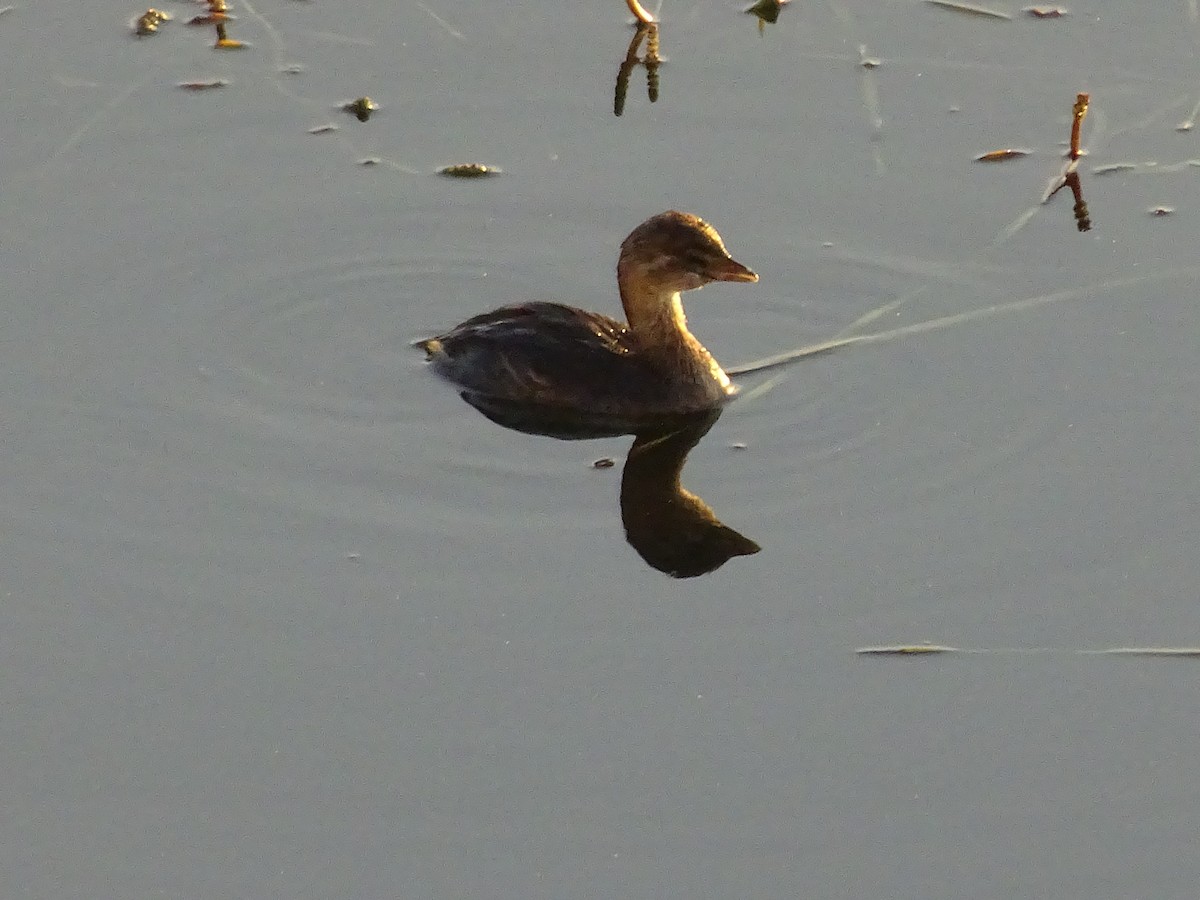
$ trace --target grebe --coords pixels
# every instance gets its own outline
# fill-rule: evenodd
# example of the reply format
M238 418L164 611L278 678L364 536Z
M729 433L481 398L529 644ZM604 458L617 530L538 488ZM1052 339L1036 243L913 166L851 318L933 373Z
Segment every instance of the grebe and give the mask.
M668 210L641 223L622 243L617 269L619 291L628 324L600 314L554 303L536 302L504 307L469 319L443 335L417 342L436 372L461 388L463 397L475 405L516 405L561 410L564 414L633 422L718 408L736 392L726 373L688 329L680 294L714 281L757 282L758 275L730 257L716 229L694 215Z

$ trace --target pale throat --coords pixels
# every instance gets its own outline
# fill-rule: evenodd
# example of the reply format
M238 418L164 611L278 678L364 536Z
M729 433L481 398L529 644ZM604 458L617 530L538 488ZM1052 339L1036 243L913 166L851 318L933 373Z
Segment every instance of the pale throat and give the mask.
M667 290L655 291L644 285L630 286L622 285L621 296L630 328L646 351L668 353L682 368L705 372L727 392L732 392L731 382L725 372L702 344L689 330L680 292Z
M668 346L694 339L688 329L680 292L656 287L630 279L631 283L622 283L620 293L627 320L631 330L647 345Z

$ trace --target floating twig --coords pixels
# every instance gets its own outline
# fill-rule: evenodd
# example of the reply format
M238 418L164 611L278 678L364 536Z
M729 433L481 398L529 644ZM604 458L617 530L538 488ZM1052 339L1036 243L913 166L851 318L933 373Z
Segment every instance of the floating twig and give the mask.
M1080 138L1081 128L1089 107L1090 97L1089 93L1078 93L1073 109L1073 117L1070 141L1069 158L1076 161L1084 152L1080 147Z
M1059 176L1051 181L1040 203L1045 204L1064 187L1069 187L1074 198L1073 213L1078 231L1084 232L1090 231L1092 224L1088 208L1083 196L1082 183L1078 172L1079 158L1087 153L1080 148L1080 134L1082 123L1087 113L1090 97L1085 93L1078 93L1074 104L1072 126L1068 154L1068 161Z
M643 8L637 0L625 0L630 11L639 23L644 25L654 23L655 21L654 17Z

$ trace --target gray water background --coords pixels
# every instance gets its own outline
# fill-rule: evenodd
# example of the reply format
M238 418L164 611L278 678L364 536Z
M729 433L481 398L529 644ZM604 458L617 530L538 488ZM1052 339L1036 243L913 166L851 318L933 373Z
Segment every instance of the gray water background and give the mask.
M248 49L214 52L211 30L184 28L191 4L150 40L128 35L137 8L40 0L0 15L5 90L0 182L3 552L0 556L0 871L7 897L1194 898L1200 881L1196 661L1081 654L1082 649L1200 644L1200 491L1195 470L1200 404L1197 132L1176 130L1200 99L1195 4L1091 3L1058 20L986 20L918 3L794 3L762 34L733 2L665 2L661 99L651 106L636 71L623 117L612 116L613 80L631 34L622 3L253 1L229 29ZM807 360L760 397L733 407L692 454L684 482L765 549L698 580L676 582L644 566L624 542L616 507L619 469L592 470L595 457L623 455L628 439L566 445L492 426L423 369L407 342L503 302L554 298L615 314L615 248L635 223L669 206L705 215L761 283L714 286L689 299L692 328L728 364L831 337L885 304L900 303L858 330L882 331L1000 305L1000 313ZM1081 172L1094 230L1078 234L1067 195L1037 206L1061 159L1076 91L1092 93ZM855 655L861 646L925 641L1000 652L897 659ZM456 183L432 175L437 166L469 160L501 166L502 178ZM384 107L361 126L336 105L365 93ZM1006 145L1034 149L1028 158L987 167L972 157ZM213 76L229 86L191 94L176 83ZM1160 164L1102 177L1091 168L1121 162ZM1066 290L1063 300L1018 308L1004 305ZM859 45L883 65L862 70Z

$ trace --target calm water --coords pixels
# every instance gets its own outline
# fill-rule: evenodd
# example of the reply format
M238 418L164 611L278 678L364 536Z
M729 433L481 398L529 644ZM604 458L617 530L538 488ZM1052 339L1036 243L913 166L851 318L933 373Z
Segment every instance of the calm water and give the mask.
M211 31L182 25L199 7L166 0L177 19L140 42L124 29L138 8L40 1L0 14L0 53L7 62L0 255L3 270L0 507L8 523L0 565L1 869L9 897L777 898L1193 897L1200 875L1194 660L1086 655L1079 650L1200 644L1200 484L1194 475L1200 402L1197 131L1177 130L1200 100L1196 15L1189 3L1080 5L1058 20L978 18L914 2L791 4L762 34L734 2L664 3L658 103L636 68L621 118L613 117L614 80L632 34L623 5L437 0L336 5L278 0L238 3L229 34L251 48L214 52ZM646 566L625 541L618 504L627 438L568 444L506 431L485 420L427 372L407 342L506 301L555 298L615 313L615 248L634 224L669 206L705 215L761 283L711 286L689 302L692 328L728 364L836 336L942 323L744 379L771 389L731 408L691 453L683 482L762 549L700 578L676 581ZM1078 233L1066 191L1042 208L1080 90L1092 93L1080 174L1093 229ZM859 646L927 641L998 652L898 659L858 656ZM466 182L434 177L437 166L472 160L502 167L503 177ZM383 109L362 125L336 107L366 93ZM972 158L1003 146L1034 150L1026 159L985 166ZM230 84L194 94L176 84L211 77Z

